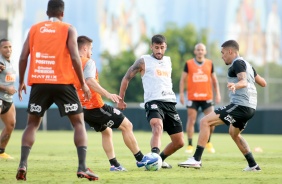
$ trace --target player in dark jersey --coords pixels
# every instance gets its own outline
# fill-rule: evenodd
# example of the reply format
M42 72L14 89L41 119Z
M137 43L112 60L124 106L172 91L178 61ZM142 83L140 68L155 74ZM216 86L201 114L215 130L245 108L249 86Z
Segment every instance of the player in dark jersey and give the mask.
M248 166L242 171L259 171L261 170L259 166L256 162L248 145L244 138L242 137L241 133L246 127L248 120L252 118L255 113L257 102L257 93L255 83L263 87L267 85L265 79L258 75L252 66L239 55L239 45L235 40L230 40L223 43L221 51L223 59L226 65L230 65L228 72L228 80L227 87L230 92L229 94L231 103L228 105L217 109L213 112L202 118L200 124L200 131L197 148L193 156L184 162L177 164L181 167L201 168L201 158L210 133L210 126L215 126L225 124L229 126L229 133L233 140L248 162Z

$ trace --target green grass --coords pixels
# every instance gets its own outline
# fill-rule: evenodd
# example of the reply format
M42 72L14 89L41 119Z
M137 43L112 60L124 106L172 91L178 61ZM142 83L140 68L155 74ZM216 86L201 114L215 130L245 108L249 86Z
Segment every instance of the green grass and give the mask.
M185 148L183 148L165 160L172 165L174 169L153 172L145 171L136 167L135 160L132 154L123 142L121 132L116 130L114 133L114 142L117 159L122 165L128 169L128 172L109 172L109 163L103 150L101 144L101 134L90 130L88 132L88 146L87 165L100 176L100 180L95 183L113 183L117 184L136 183L145 183L166 184L191 183L197 184L204 183L214 184L223 183L234 183L238 184L243 183L254 183L258 184L267 183L282 183L282 149L281 145L282 139L282 135L254 135L242 134L248 142L252 150L256 147L262 147L263 153L254 153L255 158L262 168L262 172L250 173L242 172L242 169L248 164L228 134L213 134L212 141L217 153L213 154L205 152L202 158L203 166L200 170L177 167L177 163L181 162L187 159L190 155L184 152ZM73 131L38 131L35 144L32 149L29 157L28 166L27 183L88 183L89 181L85 179L80 179L76 178L77 162L76 150L73 141ZM14 132L6 149L7 153L16 158L13 160L0 160L0 183L23 183L20 181L17 182L15 178L16 172L20 158L20 148L22 131L14 131ZM135 132L140 148L144 154L150 152L150 132ZM169 141L169 137L165 132L162 139L162 149ZM194 135L194 144L196 145L198 135Z

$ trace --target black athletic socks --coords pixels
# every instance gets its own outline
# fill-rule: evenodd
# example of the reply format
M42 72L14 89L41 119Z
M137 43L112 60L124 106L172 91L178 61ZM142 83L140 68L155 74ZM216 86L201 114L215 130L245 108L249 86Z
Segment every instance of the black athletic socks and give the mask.
M141 161L142 160L144 156L140 150L139 153L138 151L135 155L134 153L134 156L137 161Z
M119 167L120 165L120 164L117 160L116 158L113 158L109 160L111 166L114 165L112 166Z
M248 163L249 167L253 167L258 164L256 163L253 156L251 152L250 152L248 153L245 155L244 155Z
M79 146L81 147L77 147L77 151L79 163L78 168L79 171L85 171L87 169L86 166L86 157L87 147L85 146Z
M160 156L162 159L163 162L168 156L166 155L162 152L161 151Z
M201 159L201 157L205 148L206 147L204 147L197 145L196 150L193 156L196 161L200 161Z
M188 138L188 145L191 146L192 146L192 139Z
M160 149L157 147L153 147L151 150L152 153L156 153L159 154L160 153Z
M4 153L5 151L5 149L4 148L0 148L0 154Z
M30 153L31 147L26 146L22 146L21 149L21 158L19 166L22 167L24 166L27 167L27 160Z

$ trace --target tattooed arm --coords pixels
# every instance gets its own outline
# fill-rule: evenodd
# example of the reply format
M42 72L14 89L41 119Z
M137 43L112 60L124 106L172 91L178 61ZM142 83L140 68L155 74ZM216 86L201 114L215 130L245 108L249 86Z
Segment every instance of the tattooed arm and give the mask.
M118 104L118 108L122 110L124 110L126 107L126 103L124 101L125 94L128 87L128 85L130 81L137 73L141 73L141 75L142 77L145 71L145 65L144 60L145 59L141 58L137 60L136 60L132 66L130 66L130 67L127 71L121 82L120 90L119 95L122 98Z
M247 87L248 84L247 79L247 73L245 72L241 72L237 74L237 77L239 81L236 83L228 83L227 86L229 90L233 91L234 94L236 90Z

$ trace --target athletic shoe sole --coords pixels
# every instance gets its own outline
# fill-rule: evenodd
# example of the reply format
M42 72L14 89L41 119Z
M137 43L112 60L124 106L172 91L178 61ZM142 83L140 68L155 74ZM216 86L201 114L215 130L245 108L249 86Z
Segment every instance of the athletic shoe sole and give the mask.
M201 165L182 165L178 164L179 167L187 168L191 168L200 169L201 167Z

